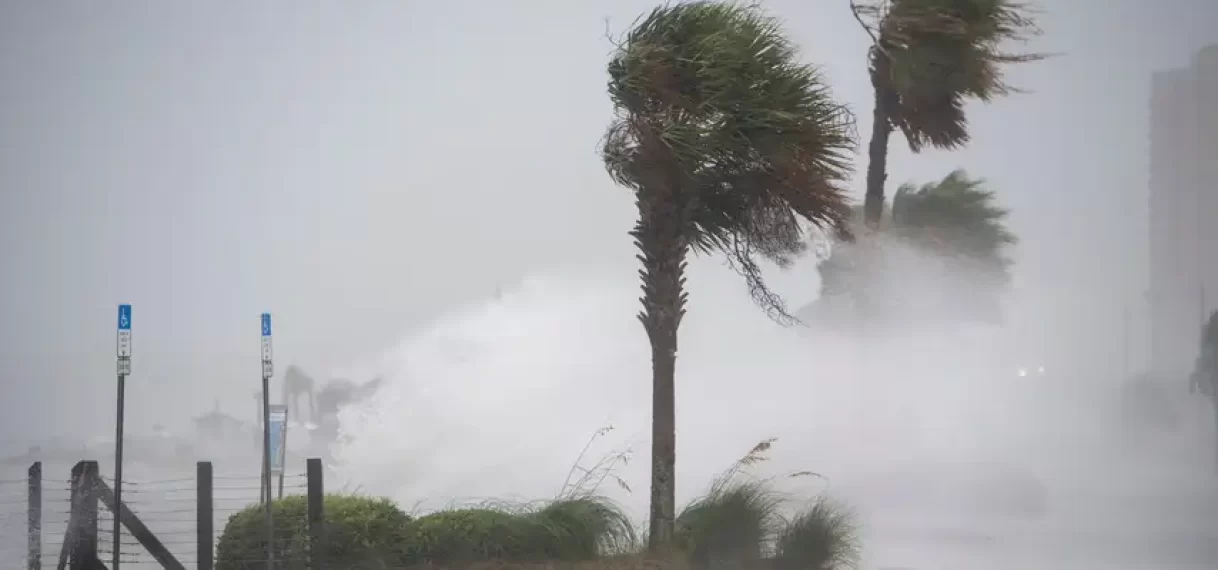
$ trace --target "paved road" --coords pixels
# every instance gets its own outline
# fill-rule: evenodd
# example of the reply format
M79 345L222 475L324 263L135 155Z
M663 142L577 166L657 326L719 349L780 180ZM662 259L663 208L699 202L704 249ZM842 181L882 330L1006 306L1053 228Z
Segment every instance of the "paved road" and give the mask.
M866 526L866 569L950 570L1005 569L1104 570L1212 570L1218 568L1218 477L1214 476L1207 435L1198 430L1196 439L1180 433L1160 441L1133 442L1121 451L1109 449L1106 457L1078 447L1074 458L1041 458L1043 462L1003 463L973 472L974 485L960 479L931 483L910 473L890 473L890 480L904 480L917 489L901 488L902 496L916 499L903 504L884 498L863 505ZM1042 483L1043 510L1019 509L1037 496L1035 481ZM1016 489L1006 501L993 501L1004 489ZM942 478L943 465L925 470Z
M1114 508L1108 521L1085 519L1051 521L949 520L925 520L903 527L874 524L866 533L866 568L905 568L913 570L992 570L1051 568L1057 570L1212 570L1218 567L1218 538L1214 517L1204 521L1180 519L1166 509L1158 511L1159 518L1147 517L1148 512Z

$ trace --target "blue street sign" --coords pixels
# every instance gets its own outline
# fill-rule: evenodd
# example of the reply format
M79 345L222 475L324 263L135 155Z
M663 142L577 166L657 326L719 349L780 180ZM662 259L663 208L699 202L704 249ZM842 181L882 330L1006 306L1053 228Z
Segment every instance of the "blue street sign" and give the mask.
M123 304L118 306L118 330L123 331L131 331L131 305L127 304ZM269 320L265 322L269 323ZM269 324L265 325L269 327Z
M262 336L267 337L271 336L272 334L271 316L270 313L263 313L261 316L261 326Z

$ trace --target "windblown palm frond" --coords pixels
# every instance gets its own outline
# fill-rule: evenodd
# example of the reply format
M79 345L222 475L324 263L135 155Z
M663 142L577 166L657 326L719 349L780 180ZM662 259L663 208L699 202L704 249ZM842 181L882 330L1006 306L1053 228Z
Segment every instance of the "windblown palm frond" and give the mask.
M926 245L991 262L996 266L1005 268L1009 264L1004 250L1018 241L1005 225L1008 211L995 203L995 192L984 187L984 179L970 179L963 170L956 170L937 183L926 184L919 188L907 183L901 186L894 196L892 207L892 225L895 230Z
M613 179L640 194L640 206L662 202L672 206L664 223L678 226L683 241L699 253L722 251L747 281L755 300L773 314L787 316L780 299L766 288L757 265L758 258L784 265L806 249L805 229L800 220L844 233L848 214L844 186L849 175L855 140L852 114L833 99L819 72L812 66L799 63L795 47L783 36L778 21L756 7L724 2L691 2L658 8L635 25L619 44L609 66L609 93L617 114L603 141L603 158Z
M863 23L876 41L870 54L871 73L881 96L886 99L889 122L903 132L912 150L918 152L927 145L948 149L964 146L969 140L964 104L969 97L988 101L1015 90L1002 79L1004 64L1041 60L1045 54L1007 52L1003 46L1008 42L1024 42L1040 33L1031 15L1033 11L1029 5L1017 0L877 0L869 4L855 6L856 12L872 21Z
M869 313L906 312L913 306L924 306L932 312L947 312L990 321L999 318L999 294L1010 280L1009 249L1019 241L1007 226L1008 211L997 204L997 197L982 179L969 177L964 170L956 170L939 181L918 186L910 183L903 184L894 195L880 231L855 244L836 244L827 260L821 264L822 298L837 307L847 302ZM923 284L927 289L911 287L897 261L900 251L928 251L933 257L916 257L922 279L935 278ZM945 306L925 295L933 292L933 297L949 296L952 306ZM925 265L928 261L939 265L934 271Z

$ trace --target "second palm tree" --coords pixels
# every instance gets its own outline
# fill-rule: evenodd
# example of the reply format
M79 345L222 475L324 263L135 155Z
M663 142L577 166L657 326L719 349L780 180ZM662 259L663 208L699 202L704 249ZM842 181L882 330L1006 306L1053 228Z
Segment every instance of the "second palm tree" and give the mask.
M795 47L785 38L777 21L754 7L718 2L693 2L657 8L624 36L609 64L609 92L616 114L603 142L603 158L613 179L634 192L639 214L632 235L640 252L643 308L639 316L651 343L653 408L650 547L662 553L672 544L675 512L675 384L678 329L686 309L685 271L688 252L723 252L744 277L755 300L778 320L790 318L781 299L766 287L757 264L760 258L786 264L807 248L803 221L844 232L848 211L843 185L850 174L850 156L854 147L852 115L833 98L815 68L799 63Z

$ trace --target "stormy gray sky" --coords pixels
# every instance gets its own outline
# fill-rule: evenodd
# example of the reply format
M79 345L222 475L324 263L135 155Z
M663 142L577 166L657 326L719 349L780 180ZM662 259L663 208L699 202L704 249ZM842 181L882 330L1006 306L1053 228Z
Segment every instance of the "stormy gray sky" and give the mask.
M633 202L603 172L595 147L611 112L605 95L606 25L618 32L656 3L650 0L264 2L60 1L0 2L0 204L4 279L0 310L9 320L0 333L0 425L7 434L111 430L116 303L134 303L135 356L128 411L131 430L145 430L156 422L174 425L219 401L242 414L258 386L257 316L265 309L276 314L276 361L323 371L384 350L428 318L545 268L629 264ZM914 157L894 138L891 181L927 181L960 166L987 178L1013 212L1012 222L1021 238L1017 282L1090 319L1117 319L1121 302L1141 303L1145 280L1148 94L1151 71L1186 65L1197 48L1218 39L1218 6L1210 0L1044 0L1043 37L1029 48L1061 56L1012 70L1011 80L1032 92L971 109L974 143L968 150ZM766 0L811 62L821 66L839 98L855 108L863 134L869 129L871 98L863 61L868 40L853 21L846 0Z

